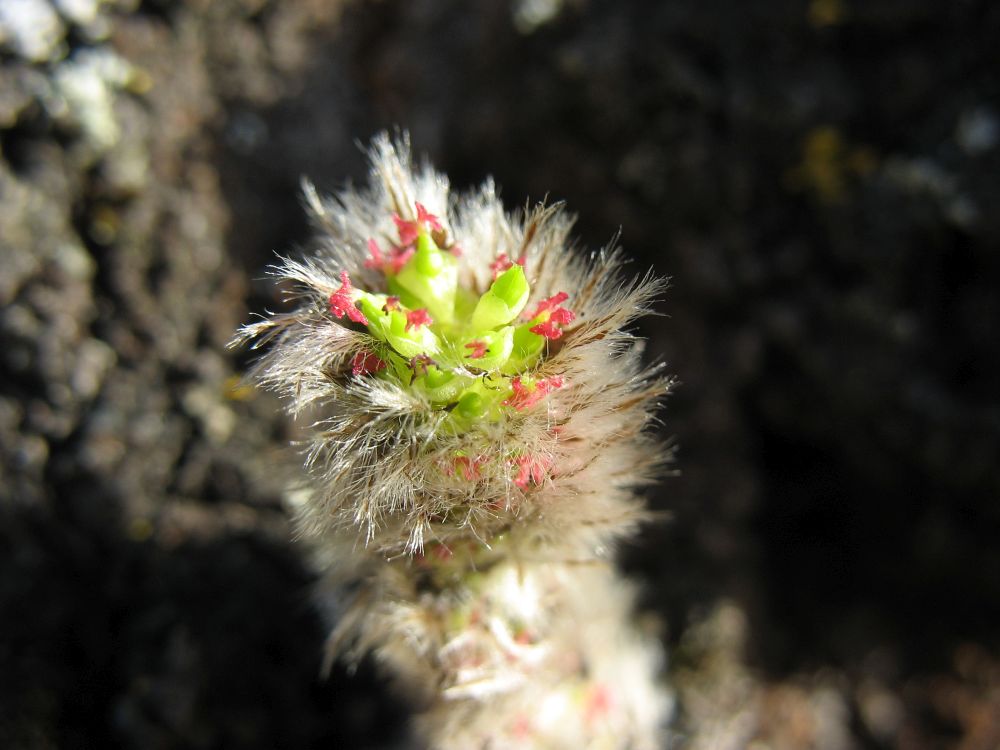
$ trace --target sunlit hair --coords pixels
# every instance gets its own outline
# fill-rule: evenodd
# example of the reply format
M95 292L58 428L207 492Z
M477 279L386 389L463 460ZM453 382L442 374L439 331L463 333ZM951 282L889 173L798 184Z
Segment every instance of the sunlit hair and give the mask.
M371 650L420 702L418 727L432 747L658 748L670 699L656 681L661 659L658 644L634 631L629 623L633 594L609 562L614 546L648 516L635 490L657 479L666 453L646 429L670 381L641 362L641 343L624 327L645 312L664 284L651 276L633 280L623 273L621 252L612 246L585 259L568 247L572 219L558 206L545 205L506 214L491 181L469 195L453 196L446 178L428 167L411 168L408 142L380 136L371 148L371 184L322 200L309 184L304 191L319 235L309 256L283 260L274 273L294 288L299 308L244 327L237 340L264 351L251 373L258 383L283 395L291 413L312 423L306 458L308 480L297 504L299 531L313 541L324 577L320 600L334 627L329 655L355 659Z

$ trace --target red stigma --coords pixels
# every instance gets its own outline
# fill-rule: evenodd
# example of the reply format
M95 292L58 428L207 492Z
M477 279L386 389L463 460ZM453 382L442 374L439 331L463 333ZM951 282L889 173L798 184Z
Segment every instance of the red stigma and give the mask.
M591 722L604 716L608 713L611 708L612 702L610 692L606 686L598 684L592 690L586 700L584 712L585 720Z
M401 245L406 246L415 242L421 231L442 231L443 229L437 216L428 212L421 203L416 202L417 219L409 221L401 219L398 214L393 216L393 220L396 225L399 235Z
M551 458L539 455L523 455L514 459L514 465L518 467L518 472L513 481L520 489L526 489L529 483L539 486L544 480L546 475L553 463Z
M564 386L564 379L560 376L554 376L538 380L534 385L525 385L519 375L512 379L511 384L514 393L502 403L506 406L512 406L519 411L523 411L535 405L551 392Z
M415 206L417 210L417 222L424 224L424 226L430 230L442 231L442 226L439 221L438 217L428 212L424 206L420 202L415 202Z
M532 730L532 725L528 717L522 714L517 717L513 726L512 733L517 740L526 740L531 736Z
M529 329L531 332L551 340L559 339L563 333L561 326L571 323L576 317L575 313L561 306L570 296L564 292L560 292L555 295L540 302L533 313L525 316L531 320L538 320L537 324Z
M393 274L398 274L410 259L415 252L415 247L397 248L393 247L390 254L389 265L390 269Z
M410 359L409 366L413 371L415 376L426 375L429 367L436 364L432 358L425 354L419 354Z
M493 273L493 279L494 281L503 273L510 269L515 263L524 267L525 265L525 256L523 255L515 261L512 261L506 253L501 253L491 265L489 266Z
M347 271L341 271L341 287L329 297L329 305L331 313L338 318L346 316L354 322L368 326L369 322L362 312L356 307L350 295L354 291Z
M385 265L385 259L378 245L374 239L370 238L368 241L368 249L371 257L364 262L364 266L367 268L383 269Z
M395 311L400 310L400 300L398 296L388 296L386 301L382 308L384 312L388 313Z
M359 351L354 357L351 362L352 370L352 375L356 377L376 373L386 368L386 363L373 353L365 351Z
M560 338L562 334L562 330L552 321L546 321L530 328L529 330L537 335L542 336L550 340L554 340Z
M433 320L429 315L425 307L406 313L407 322L404 330L408 331L412 328L418 328L421 326L428 326L433 324Z
M418 235L417 223L414 221L404 221L398 215L394 215L393 220L397 228L401 244L405 246L414 243Z
M374 239L368 239L368 246L370 258L364 261L364 267L381 270L385 273L398 274L415 252L415 248L411 246L407 247L390 246L388 258L383 253Z
M487 463L487 459L479 455L473 459L466 456L458 456L454 458L454 466L449 474L453 474L460 471L463 478L467 481L471 481L481 478L480 467Z
M483 341L477 339L465 344L465 348L473 350L467 355L472 359L479 359L484 357L487 352L488 348L487 344Z

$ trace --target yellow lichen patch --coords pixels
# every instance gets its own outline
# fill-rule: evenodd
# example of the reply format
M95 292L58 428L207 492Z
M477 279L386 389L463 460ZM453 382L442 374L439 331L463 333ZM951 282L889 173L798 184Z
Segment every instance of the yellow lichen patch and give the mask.
M793 191L814 193L821 203L829 205L841 203L846 199L852 179L870 174L877 166L878 160L873 150L865 146L850 146L834 126L820 126L810 131L803 140L801 161L785 173L785 184Z
M844 22L847 12L842 0L811 0L808 7L807 14L808 23L816 28L821 28L838 25Z

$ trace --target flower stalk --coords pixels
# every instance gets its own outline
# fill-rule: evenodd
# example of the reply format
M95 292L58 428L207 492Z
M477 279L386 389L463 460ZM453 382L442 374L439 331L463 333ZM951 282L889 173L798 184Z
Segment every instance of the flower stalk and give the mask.
M572 221L558 207L540 206L513 216L505 214L490 182L472 195L453 197L442 174L410 166L408 144L381 137L373 145L371 186L322 201L309 185L305 192L320 234L315 253L301 260L284 260L276 274L296 284L299 308L244 327L237 339L265 349L252 374L260 384L285 396L291 413L313 419L306 461L309 477L298 514L299 529L313 542L323 579L319 599L333 626L328 657L352 660L372 651L418 704L418 731L433 748L658 748L670 700L657 679L662 654L655 640L640 634L631 624L632 589L615 571L611 557L616 543L631 536L647 514L635 491L656 479L665 454L645 429L670 383L656 369L642 367L639 343L624 327L647 309L663 284L652 277L625 281L617 249L582 260L566 248Z

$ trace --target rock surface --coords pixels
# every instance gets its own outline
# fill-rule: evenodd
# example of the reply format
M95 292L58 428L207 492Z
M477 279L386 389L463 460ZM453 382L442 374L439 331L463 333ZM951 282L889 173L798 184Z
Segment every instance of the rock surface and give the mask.
M323 632L307 601L311 574L290 534L282 496L297 460L286 444L296 436L272 400L238 386L247 358L224 349L232 331L253 312L283 305L263 271L275 252L291 252L309 236L297 189L303 175L329 190L365 170L356 142L397 123L460 188L494 174L512 208L548 195L578 212L581 243L596 249L619 229L637 266L674 277L662 318L645 324L650 356L665 358L683 384L667 406L665 430L677 437L679 477L666 480L652 505L674 515L624 554L632 572L646 582L646 607L666 621L680 708L675 727L679 747L868 748L993 748L1000 744L1000 497L999 295L1000 94L994 69L1000 14L989 2L636 2L525 0L513 3L291 0L12 0L0 6L0 745L7 747L407 747L403 704L385 693L372 669L318 678Z

